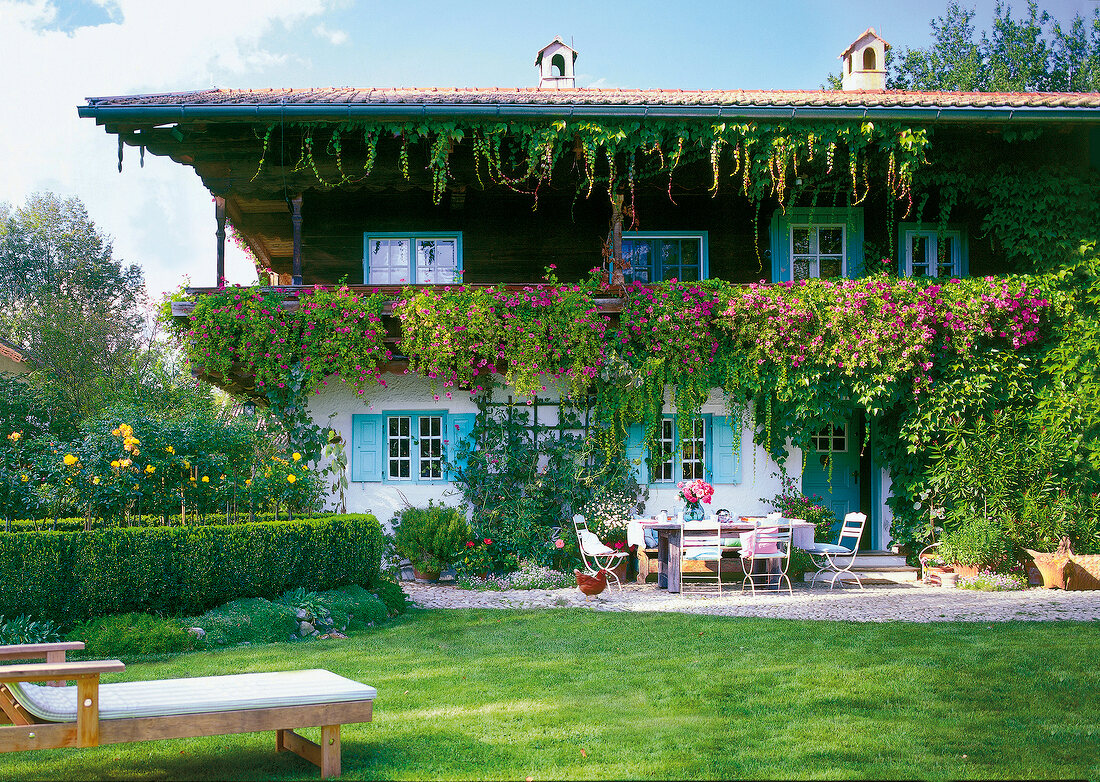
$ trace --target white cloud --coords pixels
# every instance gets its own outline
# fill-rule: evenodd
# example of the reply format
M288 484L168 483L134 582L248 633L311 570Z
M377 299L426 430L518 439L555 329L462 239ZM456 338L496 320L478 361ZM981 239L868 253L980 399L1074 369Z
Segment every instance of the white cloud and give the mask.
M334 45L342 45L348 41L348 36L346 32L342 30L332 30L323 24L319 24L314 29L314 34L319 37L326 40Z
M177 91L214 86L223 80L229 84L286 61L285 55L265 49L265 37L280 26L289 30L326 11L328 0L189 0L185 13L166 3L137 0L100 1L112 21L62 31L50 27L58 19L57 6L49 0L0 0L0 18L4 32L0 61L0 199L18 206L32 191L49 190L82 198L100 229L114 236L116 257L143 265L151 294L177 286L186 273L197 286L214 283L214 224L211 198L191 168L147 154L144 169L139 169L137 151L127 147L124 173L118 174L113 138L90 120L77 118L77 108L88 96ZM227 272L232 282L248 282L255 276L242 254L230 245Z

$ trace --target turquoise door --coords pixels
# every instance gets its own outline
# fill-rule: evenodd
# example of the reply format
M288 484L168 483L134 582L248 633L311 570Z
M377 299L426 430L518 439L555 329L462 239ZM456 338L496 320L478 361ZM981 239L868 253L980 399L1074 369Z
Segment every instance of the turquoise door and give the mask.
M807 454L802 479L802 492L807 495L817 495L823 498L825 506L831 510L838 519L843 519L845 514L860 511L861 489L860 439L854 420L840 424L827 426L812 437L812 450ZM870 542L866 534L860 548L865 548Z

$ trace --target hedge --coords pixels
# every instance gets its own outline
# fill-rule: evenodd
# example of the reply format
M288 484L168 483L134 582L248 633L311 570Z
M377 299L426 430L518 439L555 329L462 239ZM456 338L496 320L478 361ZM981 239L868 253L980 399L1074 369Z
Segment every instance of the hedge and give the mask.
M102 530L135 527L148 527L226 525L225 513L212 513L199 516L189 513L185 523L181 524L178 513L169 517L167 525L161 515L134 515L129 518L128 526L124 527L121 521L116 519L107 520L95 517L91 523L91 530ZM68 532L85 531L87 521L82 517L62 517L64 518L39 520L27 519L20 519L7 522L0 521L0 532L41 532L45 531ZM335 517L333 513L313 513L294 518L295 521ZM274 521L274 514L269 511L253 515L255 522ZM231 520L230 524L242 524L248 522L250 516L246 513L239 515ZM286 520L286 512L279 515L282 520Z
M215 606L246 597L270 598L297 587L319 592L354 583L367 584L377 580L382 550L382 532L378 520L371 514L350 514L315 520L187 527L129 528L79 532L0 533L0 615L26 614L67 626L91 618L129 612L165 613L171 615L199 614Z

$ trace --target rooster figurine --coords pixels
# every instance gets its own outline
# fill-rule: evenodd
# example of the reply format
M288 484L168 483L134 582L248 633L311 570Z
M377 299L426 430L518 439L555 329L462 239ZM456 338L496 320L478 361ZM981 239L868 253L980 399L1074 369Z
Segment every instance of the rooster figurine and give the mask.
M578 587L582 593L586 595L586 602L589 596L596 596L603 592L607 586L607 581L606 572L602 569L598 571L595 576L587 574L575 569L574 572L577 582Z

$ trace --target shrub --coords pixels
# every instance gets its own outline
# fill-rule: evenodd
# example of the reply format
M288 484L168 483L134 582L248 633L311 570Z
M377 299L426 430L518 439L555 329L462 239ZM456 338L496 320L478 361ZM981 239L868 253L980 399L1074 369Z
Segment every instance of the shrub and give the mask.
M207 631L206 641L213 645L230 645L244 643L265 643L288 640L296 632L298 625L294 608L260 598L235 600L188 621Z
M350 585L336 590L332 590L321 594L321 598L327 605L337 629L357 630L373 624L377 624L386 620L390 613L385 601L358 585Z
M996 570L1001 568L1011 559L1012 547L1007 535L1001 523L996 519L981 517L975 517L966 520L959 526L951 530L944 535L939 552L946 562L969 566L981 566Z
M70 640L79 640L85 643L84 656L110 658L144 655L179 653L193 649L200 645L199 639L188 631L179 620L159 618L143 613L129 613L89 620L76 626L66 637Z
M36 621L25 615L19 615L7 621L4 616L0 614L0 645L47 643L57 642L61 640L60 628L50 620Z
M395 547L398 553L411 561L415 569L422 572L437 572L456 560L460 548L470 535L469 525L461 511L429 501L427 508L408 508L395 516Z
M382 539L380 525L372 515L331 516L323 520L222 526L133 528L71 533L0 533L0 612L21 611L35 617L50 617L66 625L90 618L122 612L193 614L241 597L272 597L297 586L318 590L354 583L369 583L378 573Z
M387 579L378 578L369 584L369 591L376 595L384 604L390 616L395 616L405 613L409 604L408 596L399 584Z

